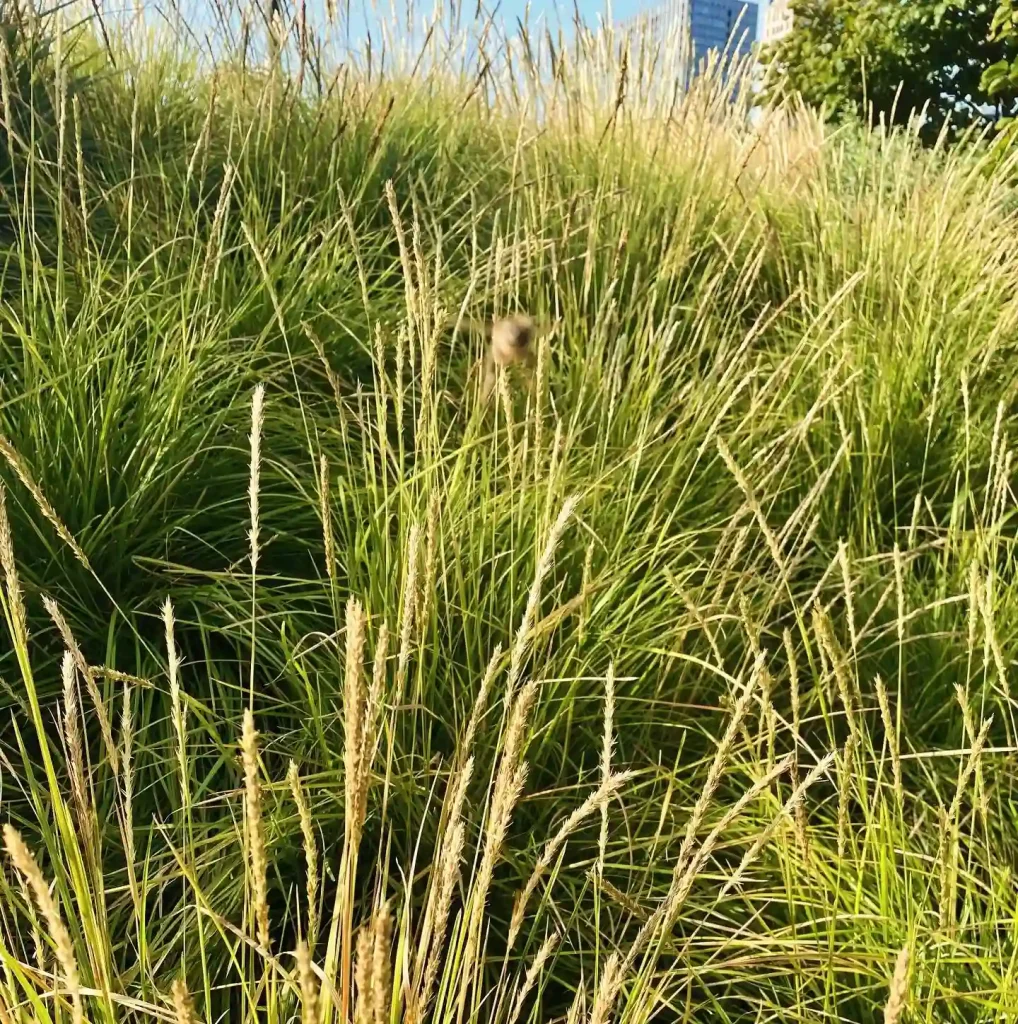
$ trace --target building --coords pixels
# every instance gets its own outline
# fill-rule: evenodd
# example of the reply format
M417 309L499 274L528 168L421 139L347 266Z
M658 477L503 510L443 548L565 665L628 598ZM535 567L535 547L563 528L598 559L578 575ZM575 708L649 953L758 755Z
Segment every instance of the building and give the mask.
M748 0L689 0L689 25L696 61L704 60L712 49L726 55L730 59L749 54L758 38L758 5Z
M790 5L790 0L772 0L765 13L763 33L761 41L764 45L773 44L789 34L793 26L794 15Z
M624 31L647 32L660 40L680 27L688 28L689 20L688 0L669 0L665 4L643 10L620 23L619 28Z
M623 23L620 27L648 30L659 38L681 26L687 30L691 39L694 62L704 61L712 50L725 54L730 59L749 54L758 39L759 8L753 0L667 0L662 5L645 11Z

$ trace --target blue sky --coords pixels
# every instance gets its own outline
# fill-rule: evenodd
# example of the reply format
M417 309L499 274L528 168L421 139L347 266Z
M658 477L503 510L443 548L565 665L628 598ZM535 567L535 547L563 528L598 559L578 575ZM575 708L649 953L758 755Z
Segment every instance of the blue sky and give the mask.
M525 18L529 9L529 21L533 28L545 23L553 29L561 22L568 31L573 19L574 2L584 20L590 25L596 24L598 17L610 16L613 21L624 21L641 12L665 5L669 0L480 0L482 11L489 12L497 9L496 21L501 23L507 35L513 35L517 21ZM344 10L349 3L349 42L355 46L363 42L369 26L374 29L382 18L392 25L390 11L399 15L406 9L408 0L335 0L337 8ZM178 0L178 8L185 13L185 20L200 33L202 27L211 27L208 0ZM410 34L416 37L421 21L432 8L435 0L409 0L415 11L415 31ZM463 9L463 23L471 24L478 0L454 0ZM324 13L326 0L306 0L309 11L316 22ZM763 13L769 0L756 0L762 25ZM438 0L447 11L452 0ZM116 6L124 6L122 0ZM267 4L269 0L258 0Z
M541 19L554 25L560 17L570 23L574 0L481 0L483 9L489 11L498 8L498 16L509 30L515 25L517 18L523 19L528 6L532 24ZM610 0L610 13L613 20L624 20L644 10L663 5L666 0ZM373 18L370 8L378 6L385 10L389 5L387 0L375 3L363 0L350 0L352 31L356 36L356 27L367 26ZM576 0L581 14L592 25L599 15L607 15L609 0ZM473 10L478 0L460 0L465 10ZM309 7L323 7L326 0L310 0ZM761 19L768 0L757 0ZM421 12L428 6L427 0L415 4ZM398 0L394 5L398 10L404 7L404 0Z
M481 0L482 11L490 12L497 9L497 20L504 25L507 33L511 35L518 19L523 20L529 10L530 25L549 24L552 28L561 21L568 25L573 19L574 0ZM626 20L643 11L664 5L669 0L575 0L581 15L589 24L594 24L599 17L610 16L613 21ZM362 38L367 27L377 20L379 7L384 13L392 6L398 11L404 10L406 0L348 0L351 9L350 30L351 41ZM470 23L478 0L457 0L464 12L464 21ZM432 0L412 0L419 19L430 7ZM763 15L769 0L750 0L757 3L761 30ZM308 0L310 7L321 7L326 0ZM449 0L441 0L443 7L448 8ZM345 0L336 0L341 7Z

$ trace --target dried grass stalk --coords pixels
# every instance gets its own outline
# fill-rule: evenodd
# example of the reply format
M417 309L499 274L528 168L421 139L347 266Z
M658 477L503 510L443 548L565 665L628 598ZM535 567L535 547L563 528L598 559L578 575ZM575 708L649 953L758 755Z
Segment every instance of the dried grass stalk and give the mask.
M411 527L407 544L407 558L404 585L400 629L400 642L397 666L396 693L398 698L403 695L407 674L414 623L414 614L417 603L418 574L421 531L416 523Z
M842 761L839 767L838 776L838 810L837 833L837 848L839 861L845 856L849 831L849 806L851 798L851 789L855 771L855 756L857 744L856 734L850 731L844 745Z
M599 889L603 891L609 898L637 920L646 921L649 916L649 912L635 900L627 894L623 892L606 878L595 878L594 880Z
M877 676L875 680L875 688L891 759L893 783L895 793L900 807L904 805L904 797L900 751L897 732L897 726L891 711L888 694L884 683L881 677Z
M69 783L76 814L83 835L87 835L90 829L82 740L81 735L74 660L70 652L65 651L62 661L63 705L63 730L67 753Z
M511 697L518 682L523 662L528 652L531 639L531 632L538 613L544 581L552 567L555 551L578 502L578 497L572 496L565 501L559 514L549 532L542 552L538 560L526 607L511 650L509 673L507 681L507 692Z
M82 1024L83 1014L78 967L71 938L55 901L35 858L16 829L11 824L4 824L3 831L5 844L10 860L26 881L46 924L63 976L64 984L72 1003L72 1019L75 1024Z
M507 1024L517 1024L525 1001L538 979L542 974L545 966L558 944L560 935L556 932L552 932L543 942L525 976L522 984L519 989Z
M319 478L320 515L322 522L324 553L327 575L330 581L335 582L336 561L335 546L332 524L329 466L327 457L323 452L320 457Z
M465 841L465 830L462 820L462 809L473 768L473 758L469 758L450 786L447 799L446 819L442 832L441 846L434 862L436 869L429 895L426 913L419 940L419 952L413 990L407 1002L407 1024L415 1024L423 1018L428 1006L444 950L445 935L454 893L460 878L460 868Z
M363 752L364 719L366 703L363 676L363 656L365 619L362 607L356 599L352 598L348 601L346 613L346 646L344 688L344 719L345 731L344 754L347 832L353 847L358 845L363 824L360 796L363 789L363 775L369 770L362 764Z
M838 544L837 559L841 570L843 587L843 594L849 631L850 644L853 654L857 651L858 643L855 620L853 592L853 585L851 575L851 568L846 543L842 540Z
M840 698L845 709L847 723L852 734L858 738L857 704L853 684L849 676L847 658L837 639L829 616L819 606L814 605L812 614L814 631L821 649L829 661L838 689Z
M423 572L420 584L417 589L417 608L415 612L415 621L418 645L423 643L424 636L431 614L437 578L437 567L439 547L440 496L437 491L430 496L427 517L427 529Z
M908 993L908 983L910 960L909 950L907 946L899 952L890 984L888 997L884 1011L884 1024L898 1024L905 1007Z
M435 891L433 915L430 925L430 945L423 963L420 984L408 1003L407 1024L423 1020L429 1004L445 949L445 937L453 896L460 877L462 856L465 843L465 829L462 821L457 821L447 829L438 863L438 882Z
M896 619L897 636L900 644L904 642L905 612L904 567L904 560L899 546L895 544L893 554L893 566L894 570L897 614Z
M589 1024L606 1024L623 982L625 974L625 967L618 951L613 951L609 956L595 992L589 1020Z
M787 566L777 538L770 526L752 486L735 460L729 448L721 437L716 437L716 444L719 454L741 490L765 540L768 549L783 580L788 578Z
M527 765L510 757L510 744L507 740L493 788L491 802L485 829L486 837L481 859L474 877L470 895L470 906L463 964L473 964L478 952L486 902L495 867L500 857L513 811L522 793L527 775ZM532 704L533 696L528 697L528 690L532 690L533 682L522 690L517 702L518 706L526 702ZM465 970L462 976L460 999L464 1000L470 974ZM512 721L509 732L513 731Z
M371 980L373 1016L374 1024L385 1024L389 1015L392 986L390 952L393 926L390 903L386 902L377 910L372 923L372 936L373 942Z
M792 718L792 763L790 769L791 783L794 791L800 784L800 774L799 749L801 716L798 671L796 654L790 631L786 628L783 632L783 640L789 672L789 687ZM794 811L794 825L800 852L804 859L809 857L809 838L805 806L802 801L797 801Z
M318 1003L318 986L316 977L313 969L307 944L303 940L298 943L295 957L297 966L301 996L302 1016L302 1024L318 1024L319 1020Z
M218 271L222 250L222 226L228 213L232 194L233 183L237 173L234 165L228 161L223 167L223 177L209 235L198 288L198 294L203 295L209 281L214 279Z
M960 684L956 684L955 689L956 697L962 713L965 732L969 743L974 748L977 741L977 736L974 720L966 691ZM985 820L989 813L988 798L980 759L975 762L975 780L978 803L981 812Z
M689 817L686 830L673 873L673 882L684 872L694 844L696 834L706 815L721 779L736 736L741 728L754 697L762 661L762 655L757 661L756 668L750 681L736 702L724 734L719 742L714 758L709 768L703 789Z
M354 1024L373 1024L375 1015L373 1005L373 991L371 984L374 948L374 939L373 930L370 924L365 924L358 933L354 959L354 979L355 989Z
M509 929L508 944L511 949L522 926L527 905L540 880L552 864L568 837L579 827L582 822L596 811L605 807L610 799L623 785L634 777L635 772L622 772L608 778L569 815L552 838L547 843L535 867L523 889L516 895Z
M168 597L163 604L164 631L167 654L169 682L171 701L171 718L176 738L178 770L180 778L181 806L186 809L189 802L189 791L187 767L186 722L186 708L183 704L179 676L180 661L175 642L175 620L171 601Z
M23 647L28 641L27 621L22 591L14 554L12 532L6 506L6 489L0 480L0 567L4 573L14 644Z
M463 733L459 744L458 759L461 763L466 761L470 756L473 743L479 723L486 709L488 697L502 656L502 645L497 644L483 676L480 688L476 697L467 726Z
M97 718L107 755L111 766L116 773L119 769L119 755L113 737L110 719L103 699L95 682L95 677L81 651L57 602L48 596L43 596L43 605L60 633L66 649L72 656L74 665L83 678L96 711Z
M611 776L611 765L614 746L613 728L615 703L615 672L614 663L610 663L605 681L604 727L601 763L601 787L606 786ZM601 806L601 826L599 835L597 868L599 877L603 875L608 839L608 804L606 800Z
M87 557L44 494L12 443L6 436L0 433L0 453L9 465L33 499L42 515L48 520L60 538L70 549L79 562L91 573L92 569Z
M719 742L701 794L690 815L682 844L673 869L671 884L664 900L645 922L631 944L624 961L613 952L595 992L590 1021L603 1024L611 1010L625 975L652 936L667 929L684 902L694 880L696 864L709 855L727 822L776 777L782 771L786 770L788 759L755 784L732 809L701 847L695 861L693 856L696 834L704 818L719 784L733 744L753 699L763 658L757 658L756 670L737 701L724 734Z
M253 715L250 709L244 711L241 751L245 780L245 800L247 845L253 892L254 908L259 943L267 950L270 944L269 915L267 897L267 860L264 838L258 758L258 733L255 729Z
M802 804L806 794L820 776L826 773L835 759L835 752L830 752L813 767L794 789L778 814L774 815L747 850L736 870L725 884L719 894L719 901L740 883L749 867L754 863L781 823L798 806ZM740 799L719 823L717 840L730 823L741 810L742 803ZM771 773L771 777L775 777L784 771L789 762L787 758L777 764ZM751 793L759 788L759 782L746 793ZM708 848L708 841L704 842L704 849Z
M388 642L389 634L387 626L383 621L376 640L371 686L367 696L367 704L364 716L364 726L362 763L369 771L374 759L377 743L379 722L384 705L383 698L385 687L388 652Z
M121 770L123 821L122 828L125 856L133 893L135 884L135 845L133 827L133 736L132 690L128 684L123 691L123 703L121 721L122 744L121 751Z
M171 993L174 1009L176 1024L198 1024L198 1019L193 1006L193 1002L184 979L179 977L172 982Z
M256 575L259 555L259 510L261 441L264 419L264 405L265 385L260 383L254 390L252 401L251 433L249 437L250 445L249 502L250 524L249 534L251 575Z
M296 763L291 759L288 771L288 780L299 817L306 865L306 895L308 919L308 946L312 949L318 932L319 920L319 884L318 853L311 812L306 795L302 787Z

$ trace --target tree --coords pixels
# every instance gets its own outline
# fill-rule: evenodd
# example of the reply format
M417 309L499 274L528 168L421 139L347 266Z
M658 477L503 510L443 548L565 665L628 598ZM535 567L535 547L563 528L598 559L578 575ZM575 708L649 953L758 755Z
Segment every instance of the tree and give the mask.
M981 84L985 92L999 104L1008 97L1012 98L1012 109L1017 105L1013 101L1018 95L1018 55L1012 52L986 68L983 74ZM1012 51L1018 47L1018 7L1013 0L1000 0L992 20L990 34L992 39L1011 46Z
M998 6L1015 0L792 0L793 30L763 52L762 59L771 69L767 90L771 97L788 90L798 92L808 103L824 107L831 118L854 117L874 123L906 123L914 111L925 111L920 131L925 138L935 138L948 120L958 130L991 122L1012 111L1002 92L992 104L980 86L986 69L1018 58L1018 40L991 33Z

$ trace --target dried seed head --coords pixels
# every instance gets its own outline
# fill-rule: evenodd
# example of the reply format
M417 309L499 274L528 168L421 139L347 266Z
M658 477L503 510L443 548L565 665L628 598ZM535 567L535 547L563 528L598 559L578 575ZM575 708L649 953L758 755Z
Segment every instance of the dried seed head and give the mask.
M361 796L365 789L364 776L369 768L363 764L364 737L366 726L365 719L367 698L363 678L363 657L365 622L364 610L356 599L352 598L348 601L346 615L346 644L344 690L344 722L345 730L344 751L346 814L347 826L353 847L358 845L363 823L364 810L361 806Z
M95 676L80 649L63 614L56 601L49 596L43 595L43 604L60 633L66 649L72 657L74 665L84 680L95 710L109 761L115 772L119 770L119 755L113 737L110 719L102 696L95 681Z
M63 699L63 730L67 750L68 772L73 802L79 821L79 826L84 830L88 822L87 803L87 794L76 682L74 660L70 652L65 650L62 663Z
M335 562L336 557L332 521L329 469L327 457L323 452L320 457L319 478L320 513L322 523L324 546L324 554L328 578L334 582L336 569Z
M908 992L908 981L910 958L909 950L907 946L899 952L891 980L888 998L884 1012L884 1024L898 1024L904 1009Z
M379 724L384 707L383 694L385 687L388 650L388 626L383 622L379 630L376 642L371 686L368 693L364 715L362 742L362 751L360 761L362 767L360 805L365 810L371 770L376 750Z
M408 1005L408 1020L422 1020L428 1006L445 946L445 936L453 895L460 878L461 862L465 839L465 830L462 821L457 819L447 827L438 864L439 871L438 882L433 891L433 916L430 922L430 936L427 945L427 954L423 961L423 968L420 973L421 982Z
M245 778L245 804L247 823L247 843L252 882L254 906L259 943L268 950L270 941L267 895L267 861L264 838L261 804L261 790L258 765L258 733L255 729L251 709L245 709L241 745L242 759Z
M388 1017L391 1000L391 974L390 951L392 932L392 918L390 905L387 901L378 910L372 923L373 941L372 970L371 984L374 1024L385 1024Z
M481 718L486 708L488 696L501 659L502 651L501 645L497 644L487 666L466 728L462 735L459 751L459 757L461 761L469 758L474 738Z
M373 991L371 987L374 947L374 934L370 923L361 927L357 937L354 961L354 977L356 998L354 1012L354 1024L374 1024Z
M193 1002L184 979L179 977L172 982L171 989L171 995L174 1007L176 1024L198 1024L198 1019L194 1009Z
M512 694L518 681L524 660L532 640L531 632L539 609L543 583L553 564L555 551L578 502L578 497L572 496L565 501L556 520L549 531L543 550L538 560L525 611L512 648L507 686L507 695Z
M796 654L790 630L786 628L783 632L783 641L789 673L789 687L792 718L792 730L793 758L790 772L793 789L797 788L800 780L799 763L800 719L800 704L799 685ZM803 801L798 801L795 806L794 815L794 823L797 840L801 854L806 859L809 855L809 844L805 806Z
M524 888L516 896L509 929L508 945L512 947L523 923L526 907L542 876L551 866L568 837L594 812L605 807L613 795L634 776L634 772L623 772L609 777L568 816L554 836L549 840Z
M135 859L135 849L133 827L133 732L132 691L130 685L125 685L123 692L123 703L121 721L122 744L121 753L121 777L122 781L124 818L123 823L123 834L126 858L129 869L133 875Z
M5 845L12 863L25 879L29 888L44 919L64 977L64 983L72 1001L72 1012L74 1024L81 1024L83 1016L78 968L71 938L56 903L34 856L23 840L19 832L10 824L5 824L3 830Z
M615 674L614 663L610 663L605 681L604 727L601 766L601 781L602 787L607 784L611 776L611 764L614 745L613 725L615 701ZM599 837L597 866L599 876L603 874L608 838L608 806L606 800L601 807L601 826Z
M525 976L523 983L519 988L509 1020L508 1024L517 1024L525 1001L528 995L541 975L545 965L557 946L559 939L558 933L552 932L542 944Z
M418 569L421 530L415 522L410 529L407 545L407 554L400 628L400 643L397 668L396 695L402 695L404 691L414 623L414 612L417 605Z
M259 505L261 446L261 439L264 417L264 403L265 385L260 383L255 389L252 401L252 413L250 443L249 505L250 513L250 559L252 575L256 573L259 554Z
M527 766L525 762L514 765L504 753L492 791L491 803L485 827L486 837L482 856L473 880L470 895L470 905L464 963L472 964L477 954L487 898L495 866L500 858L507 830L514 810L521 796L527 776ZM468 977L465 973L463 984L467 983Z
M589 1020L590 1024L606 1024L623 981L625 972L624 964L618 951L613 951L606 962L604 970L594 994L593 1004Z
M163 607L163 615L171 704L171 717L176 738L178 769L180 781L181 807L187 807L189 799L187 764L186 721L186 709L183 705L179 677L179 657L174 635L175 627L174 613L170 599L166 598Z
M896 723L891 711L887 690L881 677L877 676L875 682L875 688L883 723L892 765L893 781L894 788L899 804L903 804L904 798L901 762Z
M855 756L857 741L856 734L850 731L845 741L842 761L839 766L838 777L839 786L838 793L838 823L837 842L838 856L840 861L845 855L849 832L849 808L851 797L851 789L855 774Z
M71 550L74 555L85 568L91 571L89 560L44 494L13 445L8 438L0 433L0 452L31 496L42 514L50 523L60 538Z
M0 567L4 574L15 642L27 643L27 628L25 608L14 553L12 532L6 506L6 489L0 480Z
M736 462L728 446L721 437L716 437L717 449L723 461L744 495L747 505L753 514L767 546L782 578L787 579L788 574L785 561L777 538L769 524L753 488L750 482Z
M793 814L796 808L802 805L806 793L821 776L827 773L836 756L835 752L830 752L808 772L789 797L782 808L758 834L752 845L748 848L735 872L730 876L721 890L721 896L725 896L740 885L747 870L760 854L789 814ZM710 850L734 819L755 795L763 791L770 782L784 772L791 761L790 757L778 763L771 772L748 789L724 816L705 842L703 849L698 853L697 864L701 867L705 861L704 852Z
M848 660L834 633L834 629L829 616L816 605L813 606L813 627L819 644L831 665L850 731L858 739L857 733L859 728L856 716L857 706L854 689L848 670Z
M296 960L300 986L303 1024L318 1024L319 1019L318 1008L318 986L316 977L312 966L307 944L303 940L298 943L296 954Z
M318 932L318 895L319 883L317 842L315 838L311 813L300 779L296 763L291 759L288 772L288 780L300 820L306 865L306 896L308 911L308 930L309 942L313 944Z
M510 715L503 742L502 765L511 768L517 764L522 751L530 720L530 716L536 697L538 686L536 680L530 680L520 691L511 707Z

